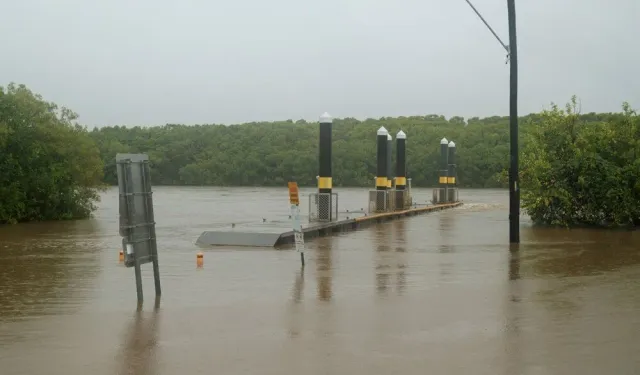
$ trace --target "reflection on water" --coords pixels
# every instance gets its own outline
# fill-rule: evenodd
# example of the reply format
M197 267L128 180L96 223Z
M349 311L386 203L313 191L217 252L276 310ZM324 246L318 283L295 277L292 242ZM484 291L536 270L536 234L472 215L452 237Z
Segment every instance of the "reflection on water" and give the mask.
M393 279L395 279L395 290L397 294L402 295L406 286L407 257L406 234L405 220L397 220L381 224L371 229L374 233L373 239L374 245L374 252L376 291L379 295L383 296L386 294Z
M293 294L292 298L293 302L297 304L301 302L303 297L304 285L304 268L301 267L300 271L296 272L296 275L293 288L292 287Z
M295 272L295 276L293 285L291 302L289 304L288 318L289 324L288 333L289 337L294 338L300 334L300 317L303 310L301 304L303 300L304 286L305 275L304 272L304 267L301 267L299 271Z
M640 263L640 253L637 246L640 241L640 231L619 231L549 228L532 228L523 233L523 240L528 243L528 248L535 249L536 260L535 265L536 273L543 275L551 275L565 277L594 275L617 270L627 266Z
M453 242L454 238L452 237L455 233L453 229L454 221L454 213L451 211L443 211L438 213L438 233L440 238L439 243L439 253L448 253L453 251Z
M526 370L523 365L521 352L522 348L521 326L526 318L526 312L522 310L520 302L522 293L521 288L523 283L519 282L520 276L520 253L517 247L510 246L508 274L508 286L505 301L505 315L504 338L506 358L505 375L512 374L519 374Z
M130 375L155 374L156 354L158 335L160 298L156 298L153 310L150 314L145 314L142 308L137 309L128 329L127 330L124 343L122 346L122 351L117 358L120 366L118 374L125 375Z
M442 211L437 213L438 219L438 253L445 254L453 253L455 250L454 222L454 212L450 211ZM448 282L452 281L454 264L450 261L450 257L441 257L439 261L439 270L440 280L443 282Z
M514 251L513 249L510 253L509 258L509 280L516 280L520 279L520 257L521 255L519 251Z
M327 301L331 300L332 294L332 274L333 270L332 255L332 242L335 238L331 236L324 237L316 238L316 262L317 284L317 295L319 300L323 301Z
M79 308L82 304L94 278L100 273L99 261L97 251L101 243L100 236L96 237L96 222L91 220L45 223L35 223L10 226L0 226L0 320L69 312Z
M393 222L394 234L395 251L396 265L397 269L396 274L396 287L398 295L402 295L406 286L406 270L407 266L406 231L405 219L401 219Z
M385 223L376 226L374 229L375 233L373 238L375 246L375 256L376 262L375 267L376 289L378 294L383 295L387 290L389 282L391 265L389 264L390 260L390 247L389 243L391 234L389 230L390 228L390 223Z
M637 374L640 367L638 352L640 325L640 232L577 230L535 228L523 222L520 246L508 246L508 190L460 190L467 206L380 224L362 230L308 241L307 267L302 270L295 250L219 248L205 250L207 266L197 271L193 265L196 249L193 243L202 231L250 217L286 220L288 213L286 189L154 188L163 291L162 309L144 310L131 314L136 305L133 271L118 264L117 191L107 191L95 220L0 227L0 373L61 375L258 373L268 375L319 373L343 374L523 374ZM340 189L340 199L346 205L366 199L366 189ZM153 288L151 267L143 268L144 288ZM427 189L413 189L417 200L428 200L432 192Z

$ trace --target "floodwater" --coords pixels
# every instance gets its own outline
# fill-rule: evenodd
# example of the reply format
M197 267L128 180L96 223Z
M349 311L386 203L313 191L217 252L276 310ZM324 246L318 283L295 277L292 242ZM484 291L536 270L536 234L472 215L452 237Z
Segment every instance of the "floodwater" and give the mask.
M294 249L216 248L204 249L204 268L196 269L194 243L201 231L240 222L284 220L288 212L287 189L155 188L154 195L163 296L155 302L151 265L143 265L145 300L141 311L137 311L134 272L118 263L119 245L116 189L106 192L94 220L27 224L0 228L0 374L58 374L278 374L640 374L640 232L532 228L523 216L519 252L510 252L508 240L507 190L464 190L459 193L466 205L456 209L418 216L307 242L307 265L303 272ZM366 207L366 190L339 188L341 210ZM413 189L418 201L427 201L431 191Z

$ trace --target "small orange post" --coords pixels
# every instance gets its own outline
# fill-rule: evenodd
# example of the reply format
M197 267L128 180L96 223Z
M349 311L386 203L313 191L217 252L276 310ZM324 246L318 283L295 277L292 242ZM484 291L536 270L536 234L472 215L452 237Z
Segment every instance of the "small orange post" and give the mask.
M119 263L125 262L124 261L124 254L123 250L120 250L119 253Z
M202 252L198 252L196 255L196 264L198 268L204 267L203 266L203 261L204 263L203 254Z

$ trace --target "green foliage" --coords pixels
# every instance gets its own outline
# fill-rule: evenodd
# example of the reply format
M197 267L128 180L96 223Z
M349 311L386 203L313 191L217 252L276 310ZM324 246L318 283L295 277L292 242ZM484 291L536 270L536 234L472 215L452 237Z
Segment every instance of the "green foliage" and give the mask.
M103 176L103 166L95 142L90 138L86 129L75 123L76 115L67 108L58 108L55 104L46 102L23 85L10 84L5 88L0 87L0 223L13 223L27 221L70 219L88 217L95 208L94 203L99 197L97 193Z
M118 152L143 152L149 154L152 164L152 183L164 185L179 185L284 186L289 179L296 179L300 185L315 186L318 169L318 124L289 120L280 122L251 123L231 126L213 125L168 125L161 127L105 127L92 130L91 135L99 146L105 167L105 181L110 184L117 184L114 156ZM460 116L447 120L442 116L421 116L359 120L348 118L333 120L333 180L335 186L372 186L376 170L376 130L383 125L394 135L401 129L407 133L407 165L413 186L431 186L437 183L437 169L439 153L439 141L443 136L458 143L459 180L464 187L498 187L502 185L495 177L505 166L508 160L508 117L469 120L468 126Z
M534 123L527 126L521 158L521 177L523 207L535 223L570 226L580 225L601 226L631 226L640 224L640 161L637 157L640 153L640 118L625 102L622 113L605 116L579 115L576 110L577 106L575 96L563 111L554 104L550 110L544 111Z
M301 185L312 186L316 184L318 152L318 125L304 120L254 123L233 126L213 125L184 126L171 124L160 127L104 127L89 132L75 122L77 116L69 110L47 102L22 85L11 84L5 89L0 86L0 223L12 223L24 221L87 218L94 209L102 183L117 184L115 154L123 152L148 153L152 164L152 182L156 185L283 186L289 180L296 180ZM563 111L554 105L550 110L520 118L522 204L535 223L558 225L582 225L615 226L640 225L640 118L625 102L622 113L578 114L575 96ZM352 118L336 119L333 126L333 180L335 186L372 186L376 168L376 130L383 125L394 135L401 129L407 134L407 170L414 186L433 186L437 184L439 141L444 136L457 144L458 181L461 187L506 187L508 160L508 117L472 118L468 120L455 116L448 120L442 115L419 116L357 120Z
M302 186L316 186L319 124L288 120L279 122L266 122L227 126L219 125L166 125L162 127L106 127L92 130L91 135L99 146L105 167L105 183L117 184L114 155L118 152L148 153L152 163L152 182L157 185L284 186L288 180L294 179ZM361 121L351 118L335 119L333 127L333 181L335 186L373 186L376 169L376 130L383 125L394 135L401 129L407 133L407 156L408 174L414 186L436 186L440 139L445 137L457 143L458 181L461 187L485 188L507 186L505 177L509 158L509 117L470 118L466 121L461 117L453 117L448 120L443 116L431 114L423 116L371 119ZM534 140L541 124L548 122L549 112L525 116L520 119L521 144ZM590 114L575 115L582 123L594 125L620 118L620 114ZM523 176L523 188L537 189L536 176L527 181ZM527 164L532 152L527 148L522 163ZM535 209L528 199L534 195L525 195L525 201L535 214ZM543 191L542 196L553 195L555 191Z

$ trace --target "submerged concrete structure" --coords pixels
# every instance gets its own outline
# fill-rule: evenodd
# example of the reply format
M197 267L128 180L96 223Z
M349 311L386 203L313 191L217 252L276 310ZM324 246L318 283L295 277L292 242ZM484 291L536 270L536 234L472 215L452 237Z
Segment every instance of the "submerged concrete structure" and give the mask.
M231 230L206 231L201 234L196 243L199 246L233 246L256 247L275 247L281 245L289 244L294 242L294 232L284 226L276 226L269 224L263 225L258 224L241 228L235 228ZM386 212L369 215L361 214L357 218L352 215L348 218L339 219L332 222L303 225L302 230L305 239L341 232L356 230L373 224L403 217L429 213L447 209L451 209L460 206L461 202L422 206L400 211Z

